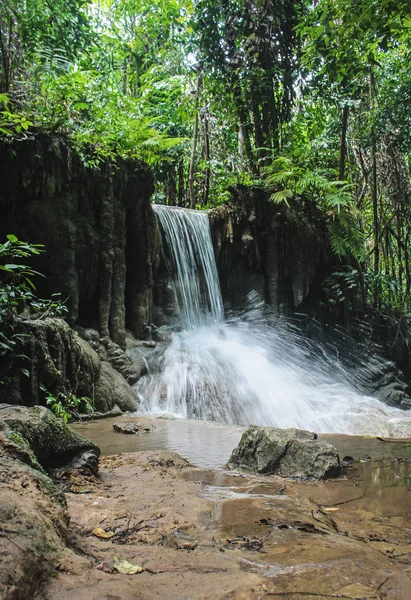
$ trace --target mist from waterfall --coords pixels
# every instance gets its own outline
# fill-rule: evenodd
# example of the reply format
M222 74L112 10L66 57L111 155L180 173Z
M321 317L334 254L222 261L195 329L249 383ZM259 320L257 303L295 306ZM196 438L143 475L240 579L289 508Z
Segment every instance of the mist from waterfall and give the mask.
M158 348L149 365L149 373L136 384L143 413L165 413L179 417L199 419L246 426L250 424L309 429L324 433L363 434L402 437L411 434L411 420L404 411L389 407L375 398L356 391L352 375L335 356L317 348L289 327L270 323L265 316L264 305L255 294L251 296L249 309L224 321L223 307L207 212L155 206L169 255L169 273L176 273L175 290L183 330L172 334L169 344Z

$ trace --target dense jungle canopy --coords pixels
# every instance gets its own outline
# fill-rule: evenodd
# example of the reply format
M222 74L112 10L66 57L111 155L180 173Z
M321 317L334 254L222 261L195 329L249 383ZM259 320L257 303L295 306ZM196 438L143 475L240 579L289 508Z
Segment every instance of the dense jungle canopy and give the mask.
M361 309L389 313L406 323L411 311L411 217L410 188L411 114L411 5L408 0L130 0L3 0L0 7L0 134L5 140L22 141L43 131L68 136L89 169L97 169L107 158L124 157L144 160L152 165L157 179L155 202L203 208L232 203L229 188L240 185L264 188L274 204L310 207L326 220L337 267L326 288L330 306L344 305L353 311Z

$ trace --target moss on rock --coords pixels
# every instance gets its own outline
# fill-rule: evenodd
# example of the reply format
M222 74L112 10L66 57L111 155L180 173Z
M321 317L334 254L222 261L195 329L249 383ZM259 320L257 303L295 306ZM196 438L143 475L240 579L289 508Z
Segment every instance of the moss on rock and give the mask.
M28 453L32 458L32 465L36 467L36 461L44 468L62 465L66 463L81 452L92 450L98 456L100 452L98 446L73 431L64 423L55 417L51 411L44 407L39 406L33 407L16 407L9 405L0 405L0 428L6 437Z

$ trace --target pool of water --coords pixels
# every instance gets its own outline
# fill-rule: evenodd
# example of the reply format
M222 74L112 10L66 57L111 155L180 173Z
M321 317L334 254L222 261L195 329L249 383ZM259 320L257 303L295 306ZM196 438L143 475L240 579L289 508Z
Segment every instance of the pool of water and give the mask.
M73 424L72 428L97 444L104 456L124 452L135 452L145 450L170 450L178 453L197 467L215 469L223 466L227 463L233 449L237 446L244 428L196 420L163 418L132 415L123 415L118 417ZM341 458L350 456L357 460L392 458L411 459L411 440L396 440L335 434L323 434L319 437L335 445ZM114 432L113 423L138 422L149 423L154 426L155 430L131 435Z

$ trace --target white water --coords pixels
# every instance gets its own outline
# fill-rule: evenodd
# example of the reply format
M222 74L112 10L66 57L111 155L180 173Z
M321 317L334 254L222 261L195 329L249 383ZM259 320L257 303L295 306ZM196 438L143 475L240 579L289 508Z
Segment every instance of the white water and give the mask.
M327 357L313 359L307 345L290 331L277 329L265 323L260 305L242 316L223 322L222 302L209 229L207 213L160 207L155 207L172 255L174 268L178 273L176 290L182 322L187 329L172 335L170 343L152 364L149 374L139 381L136 387L141 399L141 409L148 413L167 413L178 417L208 420L240 425L254 424L311 429L321 433L367 434L400 437L410 435L411 419L406 412L386 406L375 398L358 393L350 383L350 374L339 364Z
M208 216L206 212L154 205L154 209L162 228L168 251L171 255L172 269L176 274L175 288L181 323L188 329L194 329L206 323L222 323L224 318L221 294L211 238Z

